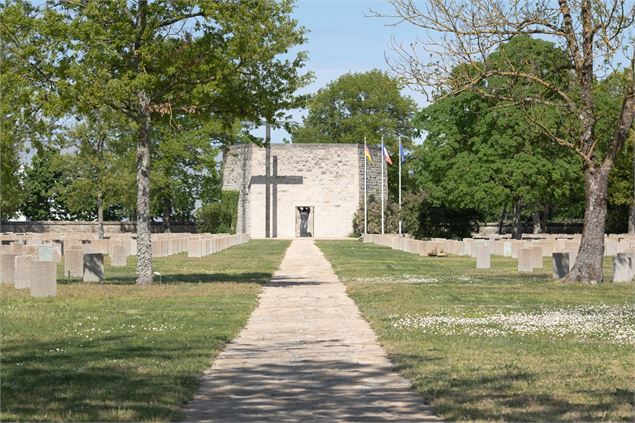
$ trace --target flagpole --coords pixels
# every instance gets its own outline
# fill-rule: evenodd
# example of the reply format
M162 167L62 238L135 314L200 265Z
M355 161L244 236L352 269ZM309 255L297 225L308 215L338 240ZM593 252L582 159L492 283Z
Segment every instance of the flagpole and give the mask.
M401 176L402 170L402 147L401 136L399 139L399 155L398 159L399 165L399 177L398 181L399 187L399 226L398 231L399 229L399 235L403 234L402 233L402 220L401 216L402 200L402 174Z
M368 217L367 208L367 157L366 159L367 144L366 137L364 137L364 155L363 159L364 163L364 234L367 235L367 221Z
M384 154L384 140L382 135L381 140L381 234L383 235L385 232L384 209L384 167L385 167L384 163L385 159Z

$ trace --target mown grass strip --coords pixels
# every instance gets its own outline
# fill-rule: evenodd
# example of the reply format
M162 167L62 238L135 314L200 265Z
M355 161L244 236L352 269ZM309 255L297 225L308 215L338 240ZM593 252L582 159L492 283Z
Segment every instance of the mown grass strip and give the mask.
M210 365L212 359L243 327L256 304L261 287L278 267L289 241L252 241L197 260L183 255L155 259L155 270L160 273L162 283L144 287L135 285L134 259L130 259L127 267L120 268L106 267L106 284L88 284L60 278L57 298L32 299L27 292L0 285L1 395L0 421L171 421L180 419L179 407L194 395L199 375Z
M474 259L462 257L429 258L353 241L319 241L318 245L332 264L401 373L408 378L439 415L448 420L521 421L633 421L635 388L635 347L632 342L620 342L596 332L600 326L578 327L588 313L618 313L617 331L632 335L635 325L634 284L565 285L550 279L550 262L546 260L544 270L531 274L518 274L514 259L492 258L492 269L476 270ZM530 327L502 324L520 315L526 315ZM611 316L599 315L612 325ZM611 264L606 260L607 273ZM483 318L488 323L479 325Z

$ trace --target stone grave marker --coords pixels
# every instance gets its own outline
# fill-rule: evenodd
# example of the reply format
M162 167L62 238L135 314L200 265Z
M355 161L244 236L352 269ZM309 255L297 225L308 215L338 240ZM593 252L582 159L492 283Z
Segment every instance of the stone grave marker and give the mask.
M10 285L15 286L15 259L16 255L9 253L4 253L0 255L0 283L6 284Z
M613 282L630 282L632 275L632 257L628 254L623 253L619 253L614 256L613 261Z
M474 248L476 256L476 269L489 269L491 266L491 259L490 250L489 246L485 245L475 245Z
M15 262L15 287L18 289L24 289L29 288L29 285L31 277L32 263L35 259L33 256L27 255L16 255L14 260Z
M471 256L472 255L472 251L473 239L469 238L464 238L463 241L463 255L467 256Z
M38 251L38 261L43 262L52 262L57 263L60 261L60 257L57 253L55 246L51 244L44 244L39 246Z
M529 248L532 264L531 262L532 269L541 269L544 267L543 256L543 251L541 247L539 246L534 246Z
M629 257L630 257L630 277L629 281L635 279L635 249L628 249L622 254L624 254Z
M565 277L569 273L570 269L569 253L552 253L552 275L554 279L561 279Z
M200 237L193 236L188 239L187 244L188 257L198 258L202 257L202 253L203 243Z
M531 248L519 248L517 252L517 256L518 272L533 272L533 268L532 266L533 262L531 254Z
M101 253L89 253L83 255L83 282L103 282L104 278L104 255Z
M111 265L114 267L121 267L127 265L127 253L126 249L124 245L118 243L112 246L111 257Z
M504 241L503 244L503 256L506 257L511 257L512 255L512 243L508 241Z
M83 277L83 256L84 254L82 246L78 246L72 247L68 246L65 248L64 265L64 277Z
M32 263L30 289L31 288L31 297L39 297L54 296L56 295L57 275L57 266L55 262L49 261L35 261Z

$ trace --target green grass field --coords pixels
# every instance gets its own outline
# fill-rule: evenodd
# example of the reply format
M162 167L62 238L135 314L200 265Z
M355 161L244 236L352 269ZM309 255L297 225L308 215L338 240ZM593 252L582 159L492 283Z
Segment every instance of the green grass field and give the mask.
M319 241L318 243L380 339L400 373L411 380L416 389L441 417L448 420L517 421L633 421L635 386L635 313L634 302L635 284L565 285L550 279L551 265L548 258L541 273L517 274L515 259L492 257L492 269L476 270L474 259L459 257L438 258L424 257L355 241ZM605 270L610 273L608 259Z
M162 284L144 287L134 285L134 258L129 258L128 267L118 268L106 267L107 283L89 284L63 279L61 264L57 298L32 299L27 292L0 285L1 404L0 421L171 421L180 419L179 407L192 396L197 386L197 379L224 345L234 337L245 324L257 301L261 283L267 281L278 266L289 241L252 241L200 259L188 259L185 254L155 259L155 271L161 273Z

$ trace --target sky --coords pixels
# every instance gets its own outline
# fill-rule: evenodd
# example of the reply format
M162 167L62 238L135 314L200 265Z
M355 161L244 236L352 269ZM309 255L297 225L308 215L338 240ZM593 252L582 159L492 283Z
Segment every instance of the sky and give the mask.
M403 24L396 27L390 25L393 21L387 18L369 17L372 11L391 13L391 7L387 0L296 0L296 8L292 16L308 30L307 42L298 49L308 52L308 63L304 70L313 71L315 78L314 82L298 93L313 93L347 72L362 72L376 68L389 71L384 55L390 55L390 44L393 37L398 42L406 42L416 41L417 29L410 25ZM425 99L421 94L405 88L402 93L410 96L422 107L425 103ZM285 130L273 130L272 135L272 143L280 142L289 137ZM300 122L307 111L293 111L292 121ZM252 132L258 136L264 136L264 128L258 128Z

